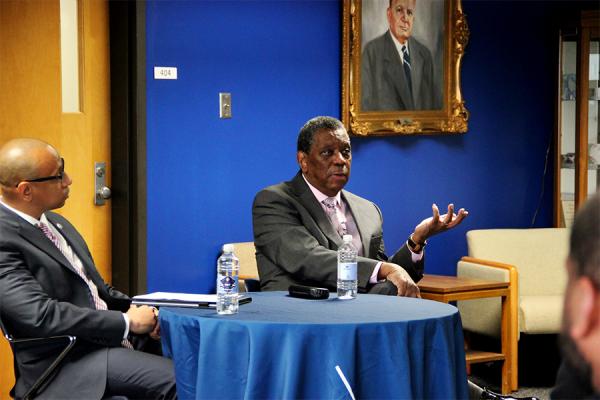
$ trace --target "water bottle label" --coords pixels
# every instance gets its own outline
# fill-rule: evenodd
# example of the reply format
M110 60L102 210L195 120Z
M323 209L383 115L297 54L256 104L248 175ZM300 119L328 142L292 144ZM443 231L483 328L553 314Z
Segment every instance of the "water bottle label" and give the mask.
M221 276L217 281L217 293L233 293L231 292L237 293L238 277L226 276Z
M338 279L343 280L356 280L357 278L357 263L353 262L355 263L339 263L338 266Z

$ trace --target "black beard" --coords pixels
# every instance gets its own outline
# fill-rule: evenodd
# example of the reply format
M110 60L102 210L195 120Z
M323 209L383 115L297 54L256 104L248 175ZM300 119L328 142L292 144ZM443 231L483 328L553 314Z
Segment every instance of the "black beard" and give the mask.
M571 337L563 330L559 336L559 341L561 352L568 365L572 366L572 367L578 371L581 376L585 376L591 383L592 373L591 375L592 370L590 365L583 357L579 351L575 343Z

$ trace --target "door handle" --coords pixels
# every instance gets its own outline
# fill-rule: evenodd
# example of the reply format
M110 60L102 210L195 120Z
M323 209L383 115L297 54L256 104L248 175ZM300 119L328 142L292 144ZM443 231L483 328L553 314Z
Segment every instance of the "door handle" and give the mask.
M94 166L94 182L95 180L94 204L99 206L104 205L106 200L111 198L111 192L110 188L106 184L106 162L96 162Z
M96 196L106 200L111 198L111 190L109 187L105 186L104 186L97 191Z

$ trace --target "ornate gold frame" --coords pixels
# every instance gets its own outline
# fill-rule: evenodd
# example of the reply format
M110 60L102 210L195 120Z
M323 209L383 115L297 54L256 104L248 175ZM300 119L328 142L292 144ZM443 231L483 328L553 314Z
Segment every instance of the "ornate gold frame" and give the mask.
M360 136L369 136L431 134L441 133L448 134L463 133L467 131L468 112L461 94L460 85L460 66L469 37L469 30L462 8L461 0L445 0L444 67L444 81L443 104L441 110L409 111L374 111L364 112L360 111L361 87L360 69L361 61L361 20L362 0L343 0L342 99L342 120L349 133Z

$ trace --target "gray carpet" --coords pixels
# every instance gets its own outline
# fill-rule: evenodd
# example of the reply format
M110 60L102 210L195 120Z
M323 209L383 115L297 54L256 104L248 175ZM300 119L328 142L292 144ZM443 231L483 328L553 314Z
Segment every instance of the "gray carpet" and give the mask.
M519 390L510 394L514 397L536 397L542 400L548 400L555 381L557 371L560 364L560 352L557 345L558 339L556 335L531 335L521 334L519 345L518 373L519 377ZM501 377L501 363L497 362L477 364L472 365L470 379L479 386L488 388L496 393L500 393ZM476 344L473 348L488 349L492 351L499 351L499 341L492 340L486 342L485 338L470 336L470 340Z
M548 388L542 387L538 388L530 387L522 387L518 391L511 394L516 397L536 397L542 400L546 400L550 399L550 393L552 388Z
M510 393L510 396L517 397L535 397L541 400L549 400L552 387L550 386L520 386L518 391ZM468 377L472 382L482 387L487 388L497 393L500 393L499 387L498 387L496 382L490 382L490 379L486 380L487 377L483 378L479 376L472 375Z

